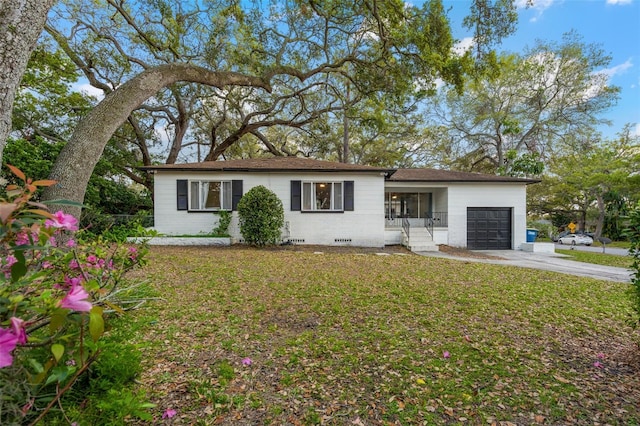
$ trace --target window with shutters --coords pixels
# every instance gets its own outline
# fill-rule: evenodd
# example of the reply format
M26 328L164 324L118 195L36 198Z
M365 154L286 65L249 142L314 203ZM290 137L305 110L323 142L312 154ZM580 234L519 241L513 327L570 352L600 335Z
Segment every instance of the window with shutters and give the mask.
M302 211L344 211L343 198L343 182L302 182Z
M232 210L232 181L197 181L193 180L189 182L189 210L202 211L213 210L211 211L222 210Z

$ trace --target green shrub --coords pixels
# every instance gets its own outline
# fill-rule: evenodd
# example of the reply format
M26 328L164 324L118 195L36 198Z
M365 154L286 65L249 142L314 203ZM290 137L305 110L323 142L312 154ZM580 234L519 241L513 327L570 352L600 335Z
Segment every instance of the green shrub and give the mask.
M229 237L228 228L232 220L232 216L231 212L225 210L221 210L221 211L217 213L218 219L217 226L213 229L212 234L215 237Z
M634 271L632 279L632 286L630 290L635 316L632 320L632 324L636 327L640 324L640 204L639 202L629 215L629 223L625 233L630 242L629 253L633 260L631 267Z
M261 185L253 188L244 195L238 204L238 211L240 219L240 230L243 237L246 242L252 245L263 246L269 244L275 244L279 242L281 235L281 229L284 223L284 211L282 203L275 193Z

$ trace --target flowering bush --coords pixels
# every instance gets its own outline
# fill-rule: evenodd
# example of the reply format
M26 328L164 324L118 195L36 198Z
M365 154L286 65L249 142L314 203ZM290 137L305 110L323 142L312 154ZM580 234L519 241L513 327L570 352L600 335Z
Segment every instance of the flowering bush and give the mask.
M629 254L632 258L632 262L631 267L633 272L631 281L632 285L629 291L632 301L632 306L635 313L633 318L631 318L631 324L635 327L640 326L640 201L631 212L628 219L628 226L625 232L625 236L630 240Z
M105 320L109 313L123 313L135 303L126 299L132 288L122 279L125 273L142 262L145 253L134 247L106 247L98 243L77 244L73 233L78 230L76 218L61 211L50 213L46 205L33 201L36 189L56 183L48 180L34 181L26 178L20 170L8 166L24 185L7 185L5 197L0 199L0 389L4 390L0 400L0 423L22 423L28 420L39 421L95 360L99 352L93 348L105 331Z

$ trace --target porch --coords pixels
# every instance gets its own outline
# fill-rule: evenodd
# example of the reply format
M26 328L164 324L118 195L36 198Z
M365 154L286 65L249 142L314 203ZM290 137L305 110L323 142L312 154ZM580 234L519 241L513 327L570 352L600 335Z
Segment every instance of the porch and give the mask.
M401 244L407 247L412 251L438 251L437 244L447 244L448 232L448 216L446 212L434 212L432 217L420 218L398 218L385 220L385 245L392 245Z
M447 188L420 188L413 185L409 187L401 187L387 188L385 195L385 245L401 244L406 246L413 251L438 251L437 244L447 244L448 236Z

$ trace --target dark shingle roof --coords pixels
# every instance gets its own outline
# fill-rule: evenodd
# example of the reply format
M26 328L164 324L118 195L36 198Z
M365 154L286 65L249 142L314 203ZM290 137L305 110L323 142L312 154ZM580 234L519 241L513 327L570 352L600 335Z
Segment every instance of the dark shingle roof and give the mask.
M341 163L298 157L272 157L268 158L243 159L233 160L147 166L139 168L143 170L176 171L209 171L242 172L246 171L257 172L280 172L284 171L297 172L361 172L384 173L388 176L387 180L401 182L505 182L536 183L540 180L518 178L503 176L423 168L407 169L395 169L362 165Z
M501 176L485 174L454 171L450 171L424 168L417 168L413 169L399 169L387 179L391 181L408 182L509 182L532 183L540 182L539 180L531 179L518 178L507 176Z
M197 171L255 171L262 172L285 171L341 172L373 172L380 173L393 171L393 169L352 164L348 164L297 157L273 157L271 158L264 158L201 162L197 163L174 164L139 167L143 170Z

